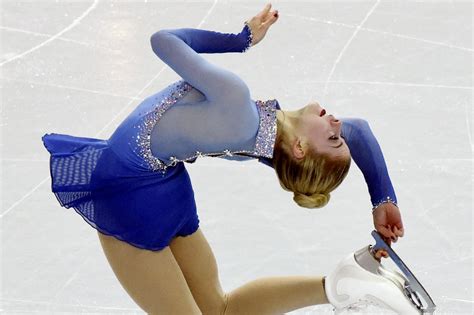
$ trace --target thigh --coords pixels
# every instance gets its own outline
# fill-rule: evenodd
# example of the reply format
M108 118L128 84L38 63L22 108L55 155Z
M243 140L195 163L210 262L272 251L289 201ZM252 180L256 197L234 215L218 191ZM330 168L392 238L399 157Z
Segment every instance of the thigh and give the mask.
M173 255L168 246L159 251L153 251L141 249L128 244L110 236L105 235L99 232L99 238L105 254L115 274L122 285L127 292L138 305L145 311L150 314L201 314L183 275Z
M171 241L170 246L172 252L182 271L195 300L203 314L222 314L225 308L225 294L223 291L219 280L216 259L201 229L199 227L198 230L189 236L182 237L180 236L175 238Z

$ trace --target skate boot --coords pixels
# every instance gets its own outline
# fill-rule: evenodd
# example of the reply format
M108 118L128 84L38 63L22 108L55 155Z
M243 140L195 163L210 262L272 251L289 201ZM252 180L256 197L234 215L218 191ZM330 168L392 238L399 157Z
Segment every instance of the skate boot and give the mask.
M389 309L399 314L421 314L419 310L407 299L403 292L404 280L401 276L386 270L379 273L379 263L375 258L370 255L373 261L366 259L367 266L362 267L356 260L356 256L360 256L363 251L368 252L369 248L365 247L355 253L349 255L340 262L336 268L330 275L326 277L325 284L326 294L330 303L338 310L349 309L360 310L369 305L375 305L380 307ZM368 266L368 270L364 268Z

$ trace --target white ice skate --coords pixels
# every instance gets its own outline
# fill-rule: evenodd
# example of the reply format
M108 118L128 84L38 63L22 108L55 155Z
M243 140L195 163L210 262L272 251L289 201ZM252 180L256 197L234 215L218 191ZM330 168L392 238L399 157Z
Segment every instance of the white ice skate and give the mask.
M383 240L377 231L373 231L372 235L377 243L373 246L369 245L344 258L330 275L326 277L325 284L326 294L330 303L335 307L336 313L346 310L359 310L372 304L381 307L386 308L399 314L432 314L436 307L428 293L399 257ZM386 269L373 254L379 249L384 249L403 274L396 271Z

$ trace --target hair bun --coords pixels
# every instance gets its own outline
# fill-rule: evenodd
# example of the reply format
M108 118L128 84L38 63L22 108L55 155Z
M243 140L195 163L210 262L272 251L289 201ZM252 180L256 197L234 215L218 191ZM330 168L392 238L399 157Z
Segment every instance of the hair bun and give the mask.
M299 206L307 208L320 208L325 206L328 202L330 198L330 194L326 194L316 193L308 196L308 195L295 192L294 195L293 199Z

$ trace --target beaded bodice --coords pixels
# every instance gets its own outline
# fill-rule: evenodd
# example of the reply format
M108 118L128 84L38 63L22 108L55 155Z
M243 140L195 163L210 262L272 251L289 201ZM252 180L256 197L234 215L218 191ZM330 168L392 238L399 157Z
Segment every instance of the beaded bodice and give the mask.
M222 157L237 160L255 158L269 166L273 165L273 152L276 139L276 109L280 109L277 100L253 101L247 86L241 78L232 72L217 66L205 60L200 54L207 53L238 53L247 51L251 44L253 37L249 26L245 25L241 32L237 34L215 32L208 30L186 28L161 30L153 34L150 40L154 53L183 79L166 89L146 99L123 123L116 131L109 141L116 152L128 164L141 170L164 171L180 162L193 162L200 156ZM376 207L382 202L397 202L381 149L366 121L348 118L344 120L341 134L350 150L352 158L360 168L368 185L372 203ZM194 97L198 90L205 98L206 102L202 102ZM182 103L174 105L181 99L192 108L179 107ZM164 114L170 107L174 107L161 122L157 125Z
M154 155L151 149L151 135L153 128L164 114L170 108L189 92L193 88L187 81L181 80L176 82L166 95L155 105L154 109L143 118L142 123L135 127L139 129L136 136L136 153L142 158L149 170L165 172L168 167L172 167L181 162L193 163L199 157L216 157L240 155L257 158L262 157L269 158L273 158L273 151L276 138L276 110L280 108L277 99L264 101L258 100L255 103L259 117L259 126L253 150L231 150L227 149L217 152L205 152L197 151L185 158L179 159L175 156L170 156L168 160L172 162L167 163Z

